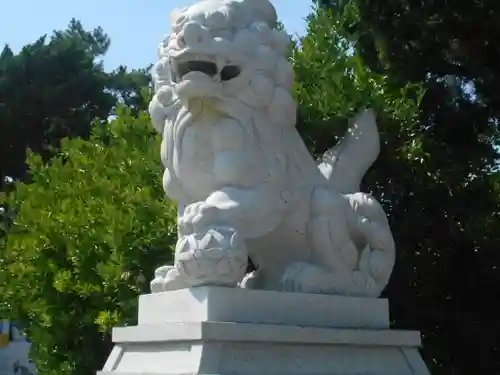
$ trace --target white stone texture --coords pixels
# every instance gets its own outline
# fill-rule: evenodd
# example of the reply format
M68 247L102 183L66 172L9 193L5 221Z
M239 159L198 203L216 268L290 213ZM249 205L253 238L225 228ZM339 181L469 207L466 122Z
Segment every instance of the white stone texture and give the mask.
M113 332L114 348L100 375L430 375L418 351L420 344L420 333L390 330L388 301L377 298L388 282L395 261L395 246L385 213L374 197L358 192L361 180L376 158L380 147L375 115L370 109L354 118L342 142L327 152L319 164L311 156L295 127L296 104L292 96L293 70L287 58L288 36L275 28L276 12L269 0L203 0L192 6L175 11L172 16L172 33L159 46L154 78L156 93L149 107L153 125L162 135L161 158L165 168L163 183L168 196L177 201L179 234L174 264L157 268L151 287L153 294L139 297L138 326L115 328ZM247 256L257 265L257 272L244 276Z
M203 287L141 296L139 306L139 326L113 329L113 339L116 345L102 371L101 375L137 375L141 374L196 375L412 375L430 375L418 351L421 341L419 332L389 330L387 302L379 299L246 290L241 289Z
M389 307L387 299L373 299L313 294L299 294L293 293L212 287L200 287L187 290L187 289L139 296L138 325L160 325L168 323L221 322L227 322L316 327L351 328L389 329Z
M153 125L163 136L161 156L165 169L163 181L166 193L179 204L179 237L174 265L159 267L151 284L152 293L204 285L227 286L280 291L378 297L388 282L395 260L395 246L385 213L374 197L358 192L361 179L377 157L380 147L375 115L370 109L360 113L352 122L342 142L327 152L319 164L312 157L296 129L296 104L292 96L293 70L287 55L289 39L284 32L275 30L276 12L269 0L205 0L172 13L172 33L160 44L154 74L156 93L149 107ZM258 266L258 272L244 277L247 255Z

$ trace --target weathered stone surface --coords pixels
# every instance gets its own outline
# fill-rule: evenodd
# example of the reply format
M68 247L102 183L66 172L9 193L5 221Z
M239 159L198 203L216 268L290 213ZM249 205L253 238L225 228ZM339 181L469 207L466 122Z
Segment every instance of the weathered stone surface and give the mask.
M311 156L295 127L296 102L293 98L293 70L287 55L289 40L285 32L275 29L277 14L269 0L206 0L172 13L172 34L160 44L154 78L156 93L149 107L153 125L163 136L161 156L165 169L163 181L166 193L179 204L179 236L174 264L158 268L151 284L152 293L206 285L310 293L378 297L389 281L395 258L395 246L385 213L379 203L369 195L359 192L361 180L376 158L380 147L375 115L370 109L355 117L342 142L327 152L319 165ZM259 268L254 274L245 276L248 255Z
M295 128L296 104L292 96L293 70L287 58L288 36L275 29L276 13L269 0L205 0L172 14L172 34L161 43L155 71L155 95L149 107L153 125L163 136L161 155L165 170L163 181L166 193L179 204L179 234L174 264L158 268L151 286L153 295L140 296L138 326L117 328L113 331L114 348L100 375L430 375L418 351L421 342L419 332L390 330L387 300L377 299L388 282L395 260L395 246L385 213L374 197L358 192L361 179L377 157L380 146L374 112L368 110L360 113L353 121L341 144L328 151L319 164L312 158ZM257 272L245 276L247 256L257 265Z
M389 329L389 310L388 301L384 299L368 299L364 298L321 295L301 294L231 288L201 287L146 295L140 297L138 321L140 325L157 325L180 322L186 323L199 322L228 322L317 327Z
M135 375L144 374L167 375L355 375L430 375L418 352L421 341L419 332L390 330L388 326L387 304L385 300L279 292L253 291L239 289L205 287L141 296L139 306L139 326L113 329L115 347L102 371L102 375ZM365 316L373 312L375 318L369 322ZM168 309L169 302L175 304ZM153 309L158 314L150 314Z

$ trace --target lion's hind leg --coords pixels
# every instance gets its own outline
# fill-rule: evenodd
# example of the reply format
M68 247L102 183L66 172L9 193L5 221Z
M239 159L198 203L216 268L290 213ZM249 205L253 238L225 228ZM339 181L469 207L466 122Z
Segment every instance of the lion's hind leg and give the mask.
M308 241L314 255L313 263L324 267L330 271L336 273L343 273L352 271L358 266L359 258L359 251L351 236L348 223L350 219L349 215L353 214L349 201L346 197L339 193L328 189L320 188L314 191L311 198L311 218L307 226Z

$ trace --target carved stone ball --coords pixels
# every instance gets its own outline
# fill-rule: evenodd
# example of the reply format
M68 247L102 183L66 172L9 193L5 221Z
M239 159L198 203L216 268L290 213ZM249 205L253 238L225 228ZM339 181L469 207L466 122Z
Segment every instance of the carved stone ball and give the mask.
M193 286L212 285L235 287L242 279L246 273L248 257L247 249L243 241L236 231L230 228L212 228L203 233L196 233L185 236L178 241L176 252L178 256L176 260L176 266L181 276L194 281Z

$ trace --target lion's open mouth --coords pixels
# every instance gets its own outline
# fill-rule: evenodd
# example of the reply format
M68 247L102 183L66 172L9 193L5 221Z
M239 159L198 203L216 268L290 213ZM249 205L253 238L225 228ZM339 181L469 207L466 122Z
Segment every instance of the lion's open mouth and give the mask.
M195 59L197 60L189 60L176 63L172 64L174 69L174 76L173 78L176 83L183 79L188 73L195 72L199 72L203 73L212 78L219 74L221 81L227 81L235 78L239 76L241 72L240 66L236 65L227 65L223 67L220 71L217 65L214 61Z
M186 61L188 62L179 63L178 68L178 76L182 78L189 73L196 71L201 72L211 77L213 77L217 74L218 70L217 66L214 62L206 61Z

